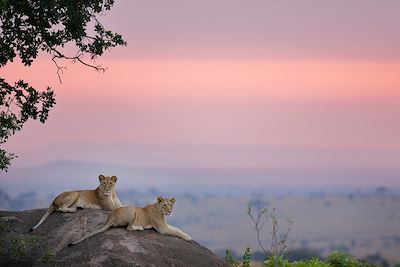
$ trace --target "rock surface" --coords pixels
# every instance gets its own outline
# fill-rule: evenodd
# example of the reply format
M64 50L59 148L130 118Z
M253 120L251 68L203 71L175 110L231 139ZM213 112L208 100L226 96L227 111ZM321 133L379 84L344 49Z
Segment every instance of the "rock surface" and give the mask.
M79 210L74 213L53 212L41 226L30 233L29 230L41 217L45 213L45 209L39 209L20 212L12 212L4 211L0 212L0 254L0 266L6 265L61 266L174 266L229 266L214 254L194 241L188 242L176 237L162 235L153 230L128 232L125 228L112 228L105 232L92 237L73 247L66 247L69 243L102 226L106 220L107 212L100 210Z

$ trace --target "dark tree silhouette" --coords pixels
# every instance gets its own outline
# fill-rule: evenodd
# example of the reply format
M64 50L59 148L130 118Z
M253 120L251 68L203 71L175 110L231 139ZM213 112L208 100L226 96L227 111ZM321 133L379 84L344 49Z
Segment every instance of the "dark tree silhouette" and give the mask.
M113 6L115 0L0 0L0 68L19 57L25 66L30 66L40 52L50 54L57 69L58 77L61 83L60 75L64 68L60 64L60 60L66 60L79 63L101 72L106 70L102 66L93 64L95 58L102 55L107 49L126 44L121 35L105 29L97 18ZM55 93L49 86L45 91L39 91L22 80L12 84L7 83L4 78L0 77L0 145L5 143L16 132L20 130L28 119L38 120L44 123L48 117L50 110L55 103ZM6 171L15 155L0 148L0 171ZM72 44L76 51L69 55L64 48L67 44Z

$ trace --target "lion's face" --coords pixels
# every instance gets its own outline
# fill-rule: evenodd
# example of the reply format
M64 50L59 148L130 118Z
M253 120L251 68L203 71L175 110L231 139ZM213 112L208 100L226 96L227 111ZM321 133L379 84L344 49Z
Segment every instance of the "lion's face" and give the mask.
M157 206L159 211L164 215L169 215L171 214L173 209L173 205L175 204L176 200L175 198L170 198L170 199L159 196L158 198L157 196Z
M100 175L99 178L100 186L99 184L100 189L103 193L103 194L107 196L111 194L114 190L116 181L117 181L117 177L115 176L110 177L108 176Z

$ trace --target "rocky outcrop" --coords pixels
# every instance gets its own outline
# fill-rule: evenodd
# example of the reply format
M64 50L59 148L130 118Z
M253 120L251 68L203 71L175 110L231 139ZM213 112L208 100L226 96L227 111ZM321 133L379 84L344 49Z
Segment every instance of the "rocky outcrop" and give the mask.
M39 228L30 233L29 230L41 217L45 213L44 209L19 212L0 212L0 266L7 266L26 265L41 266L45 265L52 266L145 266L229 266L214 254L194 241L188 242L178 238L159 234L153 230L128 232L125 228L112 228L105 232L90 238L73 247L66 247L69 243L102 226L106 220L107 212L100 210L80 210L75 213L69 213L53 212Z

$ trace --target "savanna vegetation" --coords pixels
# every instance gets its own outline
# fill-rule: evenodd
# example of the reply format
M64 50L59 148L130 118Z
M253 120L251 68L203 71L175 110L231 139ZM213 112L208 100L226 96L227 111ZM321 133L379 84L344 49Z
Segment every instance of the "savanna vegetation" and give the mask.
M291 261L286 258L282 256L270 255L264 260L260 266L267 267L380 267L383 265L377 264L372 264L365 260L360 260L345 253L341 252L334 252L325 259L317 258L312 258L305 260ZM250 267L251 253L249 248L245 250L242 260L238 260L232 257L232 256L228 250L225 261L235 267Z
M381 259L383 264L379 263L376 264L368 262L366 259L362 260L356 258L344 252L336 251L330 254L327 258L323 259L315 256L307 259L295 260L290 260L289 255L292 249L294 242L290 241L289 237L294 221L287 219L287 227L281 232L282 225L275 214L276 208L269 211L266 204L259 199L248 205L247 213L250 219L257 238L258 243L263 253L263 260L255 266L272 267L384 267L389 265L384 259ZM245 249L242 258L235 257L230 250L226 250L225 255L225 261L235 267L247 267L254 266L254 262L252 262L253 255L249 247ZM270 228L268 237L262 236L262 229L269 224Z

